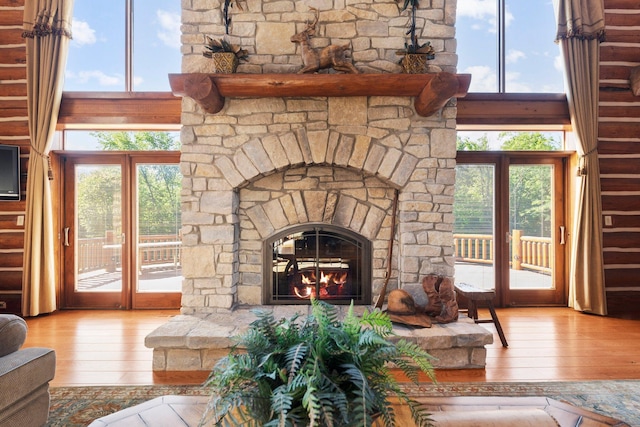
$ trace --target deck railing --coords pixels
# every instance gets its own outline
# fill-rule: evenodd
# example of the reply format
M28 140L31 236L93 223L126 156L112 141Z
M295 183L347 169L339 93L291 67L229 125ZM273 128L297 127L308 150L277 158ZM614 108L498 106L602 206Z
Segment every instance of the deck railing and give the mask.
M521 230L513 230L511 237L512 242L511 261L511 268L517 270L525 269L538 271L546 273L551 273L552 252L553 247L551 238L538 237L532 236L523 236ZM494 244L492 235L476 234L466 234L454 233L454 253L456 260L470 263L491 264L494 262Z
M121 251L122 245L108 238L90 238L86 239L78 239L77 246L78 273L81 273L104 269L108 271L113 271L121 265ZM181 241L175 234L169 235L150 235L140 236L138 247L138 256L140 272L145 267L163 264L169 264L175 267L180 266L181 256Z

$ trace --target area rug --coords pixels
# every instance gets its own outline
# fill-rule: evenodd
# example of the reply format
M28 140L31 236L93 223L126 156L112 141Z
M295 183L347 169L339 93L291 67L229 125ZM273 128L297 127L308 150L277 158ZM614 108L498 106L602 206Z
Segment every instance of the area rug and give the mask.
M402 386L412 395L429 397L476 396L544 396L590 410L600 414L619 419L635 427L640 427L640 381L622 380L616 381L562 382L538 382L516 383L507 382L491 383L427 383L418 385L408 384ZM177 395L200 396L209 394L209 390L200 386L109 386L95 387L52 387L50 417L47 426L54 427L83 427L100 417L163 395Z

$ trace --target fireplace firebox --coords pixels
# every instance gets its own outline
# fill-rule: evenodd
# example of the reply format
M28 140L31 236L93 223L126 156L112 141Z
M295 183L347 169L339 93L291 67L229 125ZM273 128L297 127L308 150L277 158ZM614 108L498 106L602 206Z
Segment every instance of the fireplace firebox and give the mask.
M311 297L337 304L371 304L371 244L369 240L349 230L323 224L300 226L287 230L272 237L265 242L264 304L309 304Z

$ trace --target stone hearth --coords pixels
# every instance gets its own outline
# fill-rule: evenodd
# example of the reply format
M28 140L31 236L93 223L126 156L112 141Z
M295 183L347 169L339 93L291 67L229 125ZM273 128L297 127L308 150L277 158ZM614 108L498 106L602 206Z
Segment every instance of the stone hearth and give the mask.
M255 319L255 315L247 309L238 309L231 314L222 314L210 315L206 321L193 316L177 316L147 336L145 342L146 346L154 349L153 358L153 371L210 371L217 360L227 355L233 343L233 336L244 331L249 323ZM398 339L403 338L418 344L436 358L434 367L444 369L460 369L485 368L486 351L484 346L493 342L493 334L486 329L474 323L472 319L462 315L457 322L448 324L435 324L430 328L416 328L394 325L394 332ZM270 306L261 308L275 311L276 318L289 317L295 312L308 313L299 306ZM362 307L355 307L356 312L363 311Z

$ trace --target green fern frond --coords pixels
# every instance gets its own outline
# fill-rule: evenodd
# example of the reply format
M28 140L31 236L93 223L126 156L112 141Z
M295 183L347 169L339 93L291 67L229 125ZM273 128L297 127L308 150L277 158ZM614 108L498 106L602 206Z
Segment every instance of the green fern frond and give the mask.
M279 424L283 424L287 417L288 413L291 409L293 401L293 397L287 392L287 387L283 385L284 386L277 387L273 392L270 399L271 403L271 409L276 415L279 421Z
M415 343L404 340L400 340L394 345L401 356L410 358L415 365L423 372L428 375L433 382L436 382L434 370L431 361L435 359L435 358L422 348Z
M288 364L288 368L289 382L296 375L298 370L303 363L308 350L308 346L304 341L288 349L286 356L286 360Z
M424 404L416 401L412 399L407 399L406 402L409 406L412 417L417 427L433 427L434 425L431 415L428 411L428 407Z
M391 335L393 330L393 325L388 315L380 310L376 309L370 312L365 310L362 316L361 323L370 327L380 335L385 338Z

